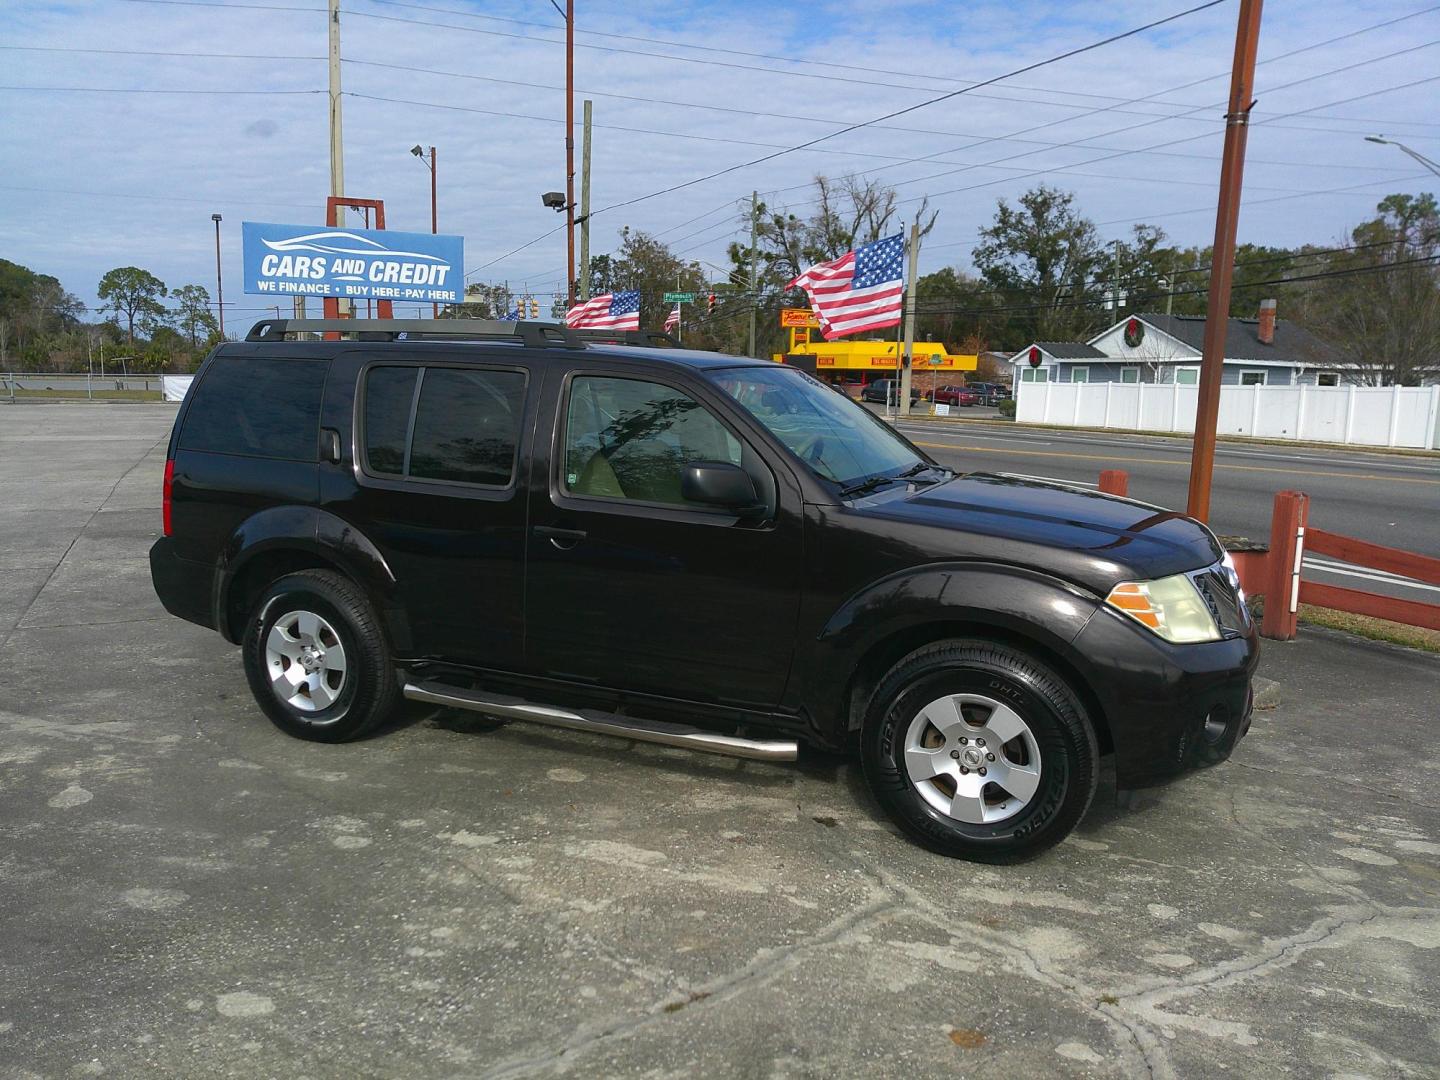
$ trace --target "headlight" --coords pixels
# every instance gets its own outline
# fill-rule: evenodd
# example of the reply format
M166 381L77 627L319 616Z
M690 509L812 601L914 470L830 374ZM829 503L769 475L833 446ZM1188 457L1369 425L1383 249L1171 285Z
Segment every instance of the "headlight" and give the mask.
M1144 582L1125 582L1114 587L1106 599L1107 603L1174 644L1220 640L1220 630L1207 605L1188 576L1180 574L1165 578Z

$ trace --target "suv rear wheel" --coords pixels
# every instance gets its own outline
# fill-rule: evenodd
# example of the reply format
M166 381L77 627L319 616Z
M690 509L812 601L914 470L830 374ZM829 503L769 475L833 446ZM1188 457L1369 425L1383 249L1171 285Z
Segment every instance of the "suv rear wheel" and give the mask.
M862 735L862 760L868 783L883 807L908 834L939 853L982 861L1009 861L1035 854L1064 838L1082 818L1094 794L1098 775L1098 750L1093 729L1077 696L1052 669L1016 648L982 640L956 639L935 643L904 657L882 680L872 700Z
M391 715L400 699L386 640L372 605L355 583L335 572L315 570L289 574L273 582L262 594L248 622L242 645L246 674L256 700L273 722L288 734L313 741L340 742L358 737Z

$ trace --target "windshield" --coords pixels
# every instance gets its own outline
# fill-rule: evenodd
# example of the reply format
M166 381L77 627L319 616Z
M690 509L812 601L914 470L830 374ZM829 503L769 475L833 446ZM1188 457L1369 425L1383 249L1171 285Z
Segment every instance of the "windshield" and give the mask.
M877 477L895 475L925 463L890 427L859 405L798 369L777 365L772 368L749 367L712 370L709 376L821 477L847 487Z

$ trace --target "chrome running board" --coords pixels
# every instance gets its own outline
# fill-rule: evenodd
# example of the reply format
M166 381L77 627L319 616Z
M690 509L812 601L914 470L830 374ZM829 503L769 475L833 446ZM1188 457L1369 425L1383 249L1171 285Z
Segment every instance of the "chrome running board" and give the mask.
M720 734L692 727L595 711L578 712L536 704L517 698L485 694L433 682L405 683L403 696L410 700L473 711L508 719L607 735L750 760L780 762L796 761L798 748L794 740L756 740Z

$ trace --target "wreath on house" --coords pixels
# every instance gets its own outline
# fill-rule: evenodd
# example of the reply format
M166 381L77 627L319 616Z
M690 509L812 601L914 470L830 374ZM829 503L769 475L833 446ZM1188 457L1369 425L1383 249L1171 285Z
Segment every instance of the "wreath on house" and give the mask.
M1127 323L1123 332L1124 343L1131 348L1138 348L1144 339L1144 325L1138 318L1130 318Z

